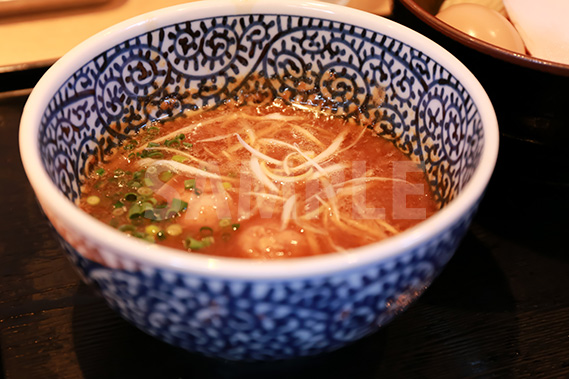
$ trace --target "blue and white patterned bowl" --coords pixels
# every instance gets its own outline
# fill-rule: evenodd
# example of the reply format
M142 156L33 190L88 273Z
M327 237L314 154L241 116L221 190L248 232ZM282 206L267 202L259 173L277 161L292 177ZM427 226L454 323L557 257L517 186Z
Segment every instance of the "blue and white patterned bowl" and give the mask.
M321 2L245 0L197 2L153 12L117 25L87 40L58 61L43 77L30 96L21 121L20 148L25 169L37 197L71 259L86 282L96 287L111 307L136 326L155 337L188 350L234 360L286 359L334 350L377 330L414 301L429 285L451 257L467 229L495 166L498 147L498 128L493 108L480 84L457 59L421 35L378 16ZM152 119L170 117L188 108L219 102L234 95L244 83L238 82L250 72L262 72L277 84L267 89L277 95L287 88L300 97L308 95L294 85L303 81L321 96L365 107L379 85L387 93L380 133L413 159L425 163L428 179L443 209L434 216L396 237L347 252L275 262L206 257L148 244L126 236L80 211L75 204L87 167L102 156L117 140ZM156 105L165 97L178 99L174 111L162 112ZM342 74L336 83L322 80L322 74L331 68Z

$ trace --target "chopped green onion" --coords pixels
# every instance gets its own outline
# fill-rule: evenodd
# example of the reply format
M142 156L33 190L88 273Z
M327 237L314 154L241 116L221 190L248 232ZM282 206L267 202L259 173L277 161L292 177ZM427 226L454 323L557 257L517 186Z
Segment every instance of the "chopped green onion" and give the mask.
M188 203L180 199L176 198L174 198L173 200L172 198L171 209L176 211L177 212L183 211L184 210L188 207Z
M134 189L140 188L143 185L140 182L133 180L129 182L128 181L128 186Z
M125 209L122 207L121 208L117 208L112 211L112 215L116 216L120 216L124 214L125 213Z
M239 229L240 225L239 223L236 223L232 224L232 228L234 232L235 231Z
M184 242L186 248L193 250L198 250L202 248L204 246L202 242L190 237L188 237Z
M114 177L116 178L124 176L125 174L124 170L120 169L116 169L114 172Z
M180 216L179 215L179 211L178 211L174 209L170 208L165 213L164 218L167 219L168 219Z
M125 200L131 202L136 201L138 198L137 194L130 192L132 193L127 193L124 197Z
M200 240L195 239L191 237L186 238L184 242L185 247L192 250L198 250L202 248L207 247L211 245L215 242L214 237L210 236L206 237L204 237Z
M212 245L215 241L214 237L213 236L210 236L202 238L202 243L203 243L205 247Z
M139 204L138 203L131 206L131 207L128 211L128 218L131 219L137 218L141 216L144 212L143 207Z
M200 235L203 237L209 237L213 235L213 229L210 227L205 226L200 228Z
M159 178L162 182L166 182L170 180L174 175L174 173L170 171L162 171L164 172L160 173Z
M122 232L135 231L136 229L136 227L134 225L130 224L125 224L118 227L118 230Z
M159 147L160 145L159 143L153 142L149 142L147 145L147 147Z
M144 176L145 172L144 170L140 170L133 173L133 179L136 180L140 180Z
M170 158L174 161L178 162L183 163L189 160L190 159L186 157L181 155L175 155Z
M187 189L191 189L195 188L196 182L196 180L194 179L188 179L184 181L184 187L187 191Z
M88 197L87 197L86 201L88 204L93 206L99 204L100 202L100 198L97 196L93 195Z
M143 217L150 220L156 220L154 221L162 220L162 217L153 209L146 209L143 214Z
M187 147L188 148L192 148L193 146L193 144L191 143L186 142L182 142L183 146Z
M147 187L151 187L155 184L153 182L150 178L146 177L148 178L144 178L144 185Z
M225 227L229 227L231 224L231 220L229 219L221 219L219 222L219 226L223 228Z
M149 196L153 194L153 190L151 188L147 187L141 187L137 189L137 193L143 196Z
M153 204L149 202L144 201L141 205L142 210L144 211L148 210L152 210L153 208Z
M105 174L105 170L102 168L100 168L95 171L95 172L97 175L101 176Z
M145 200L151 203L155 206L157 205L158 201L158 200L153 197L150 197Z
M120 201L117 201L114 205L114 207L115 209L120 208L121 208L125 205Z

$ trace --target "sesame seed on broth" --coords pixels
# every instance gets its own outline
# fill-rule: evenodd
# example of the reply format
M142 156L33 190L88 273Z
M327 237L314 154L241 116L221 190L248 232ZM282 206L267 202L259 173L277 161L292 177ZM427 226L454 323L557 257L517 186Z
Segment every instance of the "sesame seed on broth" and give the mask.
M433 214L437 209L421 168L387 141L374 135L372 130L354 123L297 108L275 101L271 106L239 105L229 102L219 107L165 122L149 124L131 139L125 140L108 161L95 167L83 187L79 206L93 216L133 237L195 253L244 258L271 259L308 256L345 250L384 239L413 226Z

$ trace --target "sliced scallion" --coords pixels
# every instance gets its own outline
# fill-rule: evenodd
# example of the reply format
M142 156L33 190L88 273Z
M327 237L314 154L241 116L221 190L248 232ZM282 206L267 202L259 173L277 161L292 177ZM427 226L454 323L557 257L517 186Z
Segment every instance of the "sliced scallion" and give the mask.
M183 211L183 210L187 209L188 203L180 199L176 198L174 198L173 200L172 198L171 209L176 211L177 212Z
M175 155L170 158L174 161L178 162L183 163L189 160L190 159L186 157L181 155Z
M143 182L146 187L151 187L155 184L153 182L150 178L146 177L148 178L144 178Z
M229 219L221 219L219 222L219 226L223 228L225 227L229 227L231 224L231 220Z
M213 235L213 230L211 227L205 226L203 227L201 227L199 231L200 231L200 235L203 237L209 237Z
M174 173L170 171L162 171L164 172L160 173L159 178L164 183L169 181L174 175Z
M184 181L184 187L186 190L195 188L196 182L196 180L194 179L188 179Z
M132 192L130 193L125 194L124 198L126 201L133 202L137 200L138 198L137 194Z
M151 188L143 186L137 189L137 193L143 196L149 196L153 194L153 190Z
M138 218L142 216L144 212L143 208L140 204L136 203L137 204L132 205L128 211L128 215L127 213L129 219L133 219Z
M130 224L124 224L118 227L118 229L119 231L124 232L131 232L136 230L136 228L134 225Z

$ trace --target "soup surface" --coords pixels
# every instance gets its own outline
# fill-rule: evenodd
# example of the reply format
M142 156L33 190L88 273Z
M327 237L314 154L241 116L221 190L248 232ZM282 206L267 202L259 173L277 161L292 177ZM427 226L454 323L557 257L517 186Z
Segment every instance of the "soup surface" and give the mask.
M82 189L80 207L98 219L133 237L191 252L243 258L269 259L308 256L346 250L390 237L431 216L437 209L426 182L423 169L394 147L390 142L378 137L369 128L274 101L270 106L237 105L230 102L215 109L198 112L166 122L146 125L134 138L125 140L107 160L94 168Z

